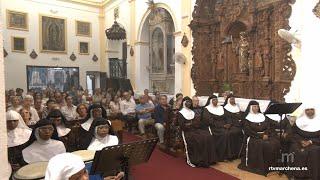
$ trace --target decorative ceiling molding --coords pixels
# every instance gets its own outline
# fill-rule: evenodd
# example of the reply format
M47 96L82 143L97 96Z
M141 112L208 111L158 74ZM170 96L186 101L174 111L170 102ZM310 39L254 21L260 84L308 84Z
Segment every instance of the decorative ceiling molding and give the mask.
M61 1L75 3L84 5L96 7L100 8L104 7L107 3L111 2L113 0L58 0Z

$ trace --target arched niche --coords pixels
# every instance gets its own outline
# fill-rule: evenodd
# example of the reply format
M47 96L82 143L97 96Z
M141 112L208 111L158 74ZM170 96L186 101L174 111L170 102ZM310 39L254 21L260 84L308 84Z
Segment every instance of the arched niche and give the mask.
M136 46L137 53L136 60L137 58L136 75L137 89L141 91L146 88L150 89L152 91L159 91L163 93L174 94L175 76L175 68L174 63L173 56L175 52L175 39L174 37L175 27L173 19L169 12L165 8L157 7L154 11L149 13L145 19L139 33L139 40Z

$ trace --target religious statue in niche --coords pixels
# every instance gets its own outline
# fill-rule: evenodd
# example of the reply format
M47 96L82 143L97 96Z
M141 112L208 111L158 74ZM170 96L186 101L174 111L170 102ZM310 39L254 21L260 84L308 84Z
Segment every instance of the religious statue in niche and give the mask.
M53 52L66 52L66 21L67 20L58 18L43 16L41 16L41 36L41 42L40 46L42 51Z
M219 53L219 55L217 65L217 69L223 69L224 67L224 55L222 51Z
M264 77L268 77L269 75L269 64L271 60L270 52L269 39L267 39L269 38L265 39L264 43L263 52L263 60L264 72L263 70L264 74L263 72Z
M163 33L160 28L156 28L152 36L152 52L151 50L152 56L152 72L155 73L159 73L163 72L164 68L164 42Z
M263 66L263 62L262 58L261 49L260 47L257 47L255 51L255 67L258 68L262 68Z
M249 72L248 71L248 67L249 49L249 42L247 40L247 35L245 31L243 31L239 33L240 37L240 38L238 46L239 65L240 72L245 73Z

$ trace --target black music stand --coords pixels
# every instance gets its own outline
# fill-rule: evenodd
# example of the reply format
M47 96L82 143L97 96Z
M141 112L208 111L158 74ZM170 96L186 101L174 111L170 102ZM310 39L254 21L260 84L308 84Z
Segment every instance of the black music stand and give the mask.
M100 151L96 151L90 174L91 175L101 174L104 177L109 176L113 176L120 171L124 171L125 175L124 179L129 180L129 171L131 166L147 162L151 156L152 153L158 141L158 138L152 138L154 139L149 139L141 141L134 142L126 144L118 145L107 147Z
M302 103L274 103L270 105L269 105L264 114L278 114L280 117L280 134L279 132L280 140L280 154L282 154L282 134L283 130L282 129L281 122L283 114L290 114L294 112Z

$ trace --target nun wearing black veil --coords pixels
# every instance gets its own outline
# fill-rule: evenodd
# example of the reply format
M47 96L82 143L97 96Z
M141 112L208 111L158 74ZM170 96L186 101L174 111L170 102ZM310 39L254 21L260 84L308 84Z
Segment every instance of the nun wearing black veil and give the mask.
M236 159L239 155L240 150L242 143L243 136L238 119L234 120L233 118L228 119L222 106L218 105L218 101L217 96L213 95L213 96L209 97L205 106L203 110L202 119L205 123L209 125L214 140L219 161L230 160Z
M227 119L233 123L236 127L242 128L242 125L243 113L240 109L239 105L236 103L235 98L233 94L230 94L226 99L223 105L225 111L224 111L226 119Z
M92 135L89 131L93 122L98 118L102 118L107 119L107 113L105 109L99 104L94 104L90 106L88 110L88 115L84 122L80 125L80 134L79 145L79 149L85 150L87 145L87 142L91 140Z
M188 97L184 97L179 111L177 117L182 133L182 137L184 142L186 153L187 160L187 164L193 167L208 167L216 162L217 162L214 143L213 139L209 132L208 127L204 128L201 126L205 125L200 121L200 117L197 119L196 114L192 109L192 100Z
M36 123L29 140L28 142L28 146L22 151L23 158L25 162L30 164L31 163L44 161L48 161L54 156L58 154L65 153L66 151L65 147L63 143L64 142L59 141L58 134L56 129L51 121L47 119L42 119Z
M290 148L290 153L294 154L294 160L288 162L291 167L305 167L309 170L291 171L290 170L289 174L293 175L295 179L305 179L320 180L320 120L319 116L317 116L315 108L313 105L307 105L302 116L298 118L292 128L292 142Z
M261 113L258 101L250 101L247 108L245 112L244 126L245 138L245 145L243 149L244 156L242 156L240 165L238 167L241 169L245 170L262 175L267 175L271 166L275 167L278 165L278 161L280 149L280 143L278 139L274 135L270 126L270 121L266 120L266 117Z
M277 114L265 114L266 117L269 122L270 120L270 126L272 130L272 133L274 133L275 137L281 141L282 152L286 153L287 152L288 152L290 140L290 136L292 135L292 127L286 115L282 115L282 117L281 117ZM268 107L277 102L272 100L269 104ZM281 138L280 136L281 133Z
M58 135L59 139L60 140L64 143L67 150L67 152L71 152L77 150L77 144L78 142L76 141L77 137L75 137L80 135L78 134L77 134L69 128L66 127L66 120L64 116L60 110L54 109L48 114L47 119L54 123L53 124L57 130Z
M101 118L97 118L92 124L89 131L91 136L91 141L86 143L87 144L88 144L87 150L91 150L96 151L101 150L106 147L111 146L118 145L119 141L117 136L115 135L110 123L108 120Z

